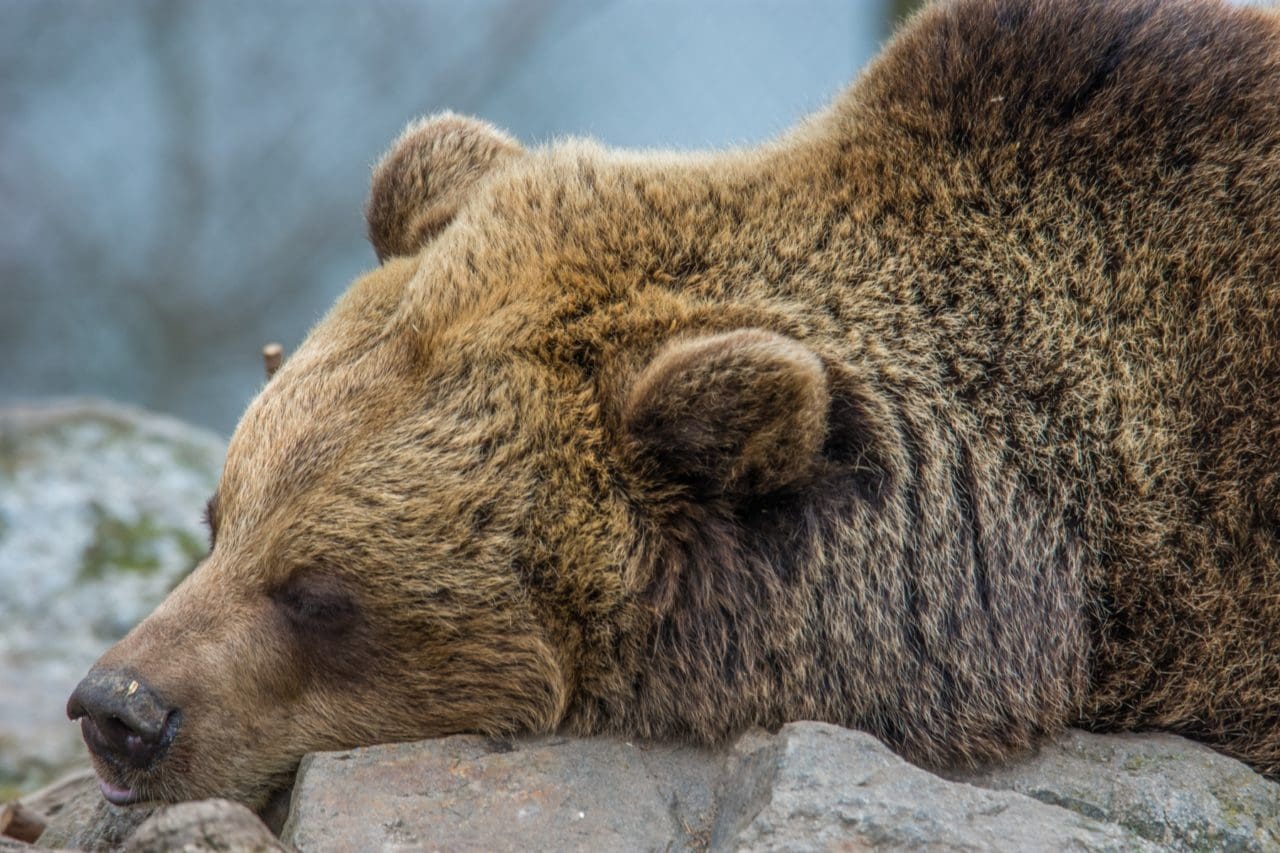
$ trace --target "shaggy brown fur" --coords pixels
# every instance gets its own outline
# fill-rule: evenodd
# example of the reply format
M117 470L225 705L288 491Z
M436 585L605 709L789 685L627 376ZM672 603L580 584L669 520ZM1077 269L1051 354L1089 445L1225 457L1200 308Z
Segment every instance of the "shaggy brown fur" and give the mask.
M761 149L710 155L627 154L576 141L527 152L485 126L450 117L414 127L377 169L368 213L380 255L402 255L357 282L249 408L232 441L216 503L216 544L203 566L101 663L127 667L184 710L183 728L157 767L112 778L166 799L222 794L257 803L310 750L466 731L604 733L716 741L748 727L809 717L870 730L914 760L935 765L1001 758L1074 721L1098 728L1161 728L1200 738L1270 774L1280 773L1280 31L1274 15L1213 2L960 0L921 13L834 107Z

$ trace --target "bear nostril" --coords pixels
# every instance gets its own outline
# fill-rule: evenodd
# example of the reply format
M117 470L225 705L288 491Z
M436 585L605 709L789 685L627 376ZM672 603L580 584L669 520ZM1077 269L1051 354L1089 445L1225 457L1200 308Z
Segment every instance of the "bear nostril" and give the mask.
M81 719L82 734L89 749L99 757L137 768L145 767L159 758L172 740L181 719L179 712L162 701L154 691L137 679L120 672L94 669L77 687L68 701L67 712L71 720Z

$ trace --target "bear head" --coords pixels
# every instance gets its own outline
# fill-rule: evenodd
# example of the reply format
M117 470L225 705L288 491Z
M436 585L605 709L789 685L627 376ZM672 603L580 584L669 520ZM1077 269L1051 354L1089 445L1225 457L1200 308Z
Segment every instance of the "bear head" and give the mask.
M785 315L728 308L669 286L701 235L666 232L664 211L703 194L716 167L697 158L638 158L575 142L531 152L484 123L445 114L411 126L376 168L366 215L381 266L355 283L252 402L231 439L220 484L208 507L211 552L158 609L102 657L72 696L67 712L81 723L107 798L116 803L228 797L260 807L308 752L466 732L510 733L617 728L608 711L582 698L621 678L616 657L637 644L663 598L659 541L674 514L736 506L815 477L828 436L829 367Z

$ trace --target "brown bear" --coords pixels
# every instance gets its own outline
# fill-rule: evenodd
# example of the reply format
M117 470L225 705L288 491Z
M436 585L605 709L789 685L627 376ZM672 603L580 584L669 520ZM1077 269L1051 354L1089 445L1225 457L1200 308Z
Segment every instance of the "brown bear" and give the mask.
M575 140L529 151L488 125L447 114L410 127L375 171L367 220L382 265L357 282L253 401L233 437L210 513L212 551L168 600L101 659L70 699L111 801L222 796L260 805L308 751L464 732L604 734L715 743L746 728L809 718L865 729L928 767L1000 759L1074 723L1098 729L1160 728L1201 739L1271 775L1280 770L1280 19L1266 11L1182 0L957 0L920 13L835 105L763 148L708 154L626 153Z

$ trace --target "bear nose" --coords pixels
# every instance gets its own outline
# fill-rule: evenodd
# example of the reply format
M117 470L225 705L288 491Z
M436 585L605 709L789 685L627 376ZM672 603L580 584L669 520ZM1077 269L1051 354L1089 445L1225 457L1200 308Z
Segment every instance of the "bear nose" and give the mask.
M180 722L180 712L162 700L159 695L139 679L123 671L94 668L77 686L67 704L68 718L81 721L82 735L89 749L101 758L138 769L148 766L158 759L172 740Z

